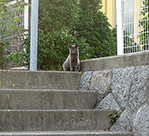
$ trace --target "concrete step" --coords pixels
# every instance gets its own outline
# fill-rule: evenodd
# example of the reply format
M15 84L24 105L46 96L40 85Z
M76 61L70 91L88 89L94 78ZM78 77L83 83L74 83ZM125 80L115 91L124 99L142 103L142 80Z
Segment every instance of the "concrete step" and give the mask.
M110 123L110 118L108 115L112 113L113 113L113 111L95 110L0 110L0 130L1 132L16 131L73 131L86 130L93 131L105 130L109 128L110 126L109 121Z
M91 109L95 108L96 104L98 100L98 93L96 92L81 92L77 90L56 90L36 89L0 89L0 109Z
M0 71L0 88L6 89L61 89L74 90L78 90L79 83L81 74L81 72L72 72L54 71L36 71L38 72L25 71L1 70Z
M129 132L112 132L96 131L90 131L92 132L86 131L65 131L61 132L55 131L57 132L18 132L12 133L14 132L6 133L0 133L0 136L133 136L133 133Z

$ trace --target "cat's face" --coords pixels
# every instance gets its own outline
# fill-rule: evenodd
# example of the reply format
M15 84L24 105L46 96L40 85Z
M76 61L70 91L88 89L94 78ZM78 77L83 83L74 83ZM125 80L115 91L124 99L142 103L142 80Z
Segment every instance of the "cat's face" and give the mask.
M70 53L73 54L77 54L78 50L78 44L74 45L69 45Z

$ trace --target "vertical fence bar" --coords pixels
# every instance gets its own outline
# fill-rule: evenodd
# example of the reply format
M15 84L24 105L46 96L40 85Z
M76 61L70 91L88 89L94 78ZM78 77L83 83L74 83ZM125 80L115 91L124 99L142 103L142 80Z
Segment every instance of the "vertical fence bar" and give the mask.
M25 4L24 9L24 24L25 34L27 33L26 29L27 31L29 27L29 7L28 3L29 5L29 0L24 0Z
M28 38L25 36L28 34L29 24L29 0L24 0L25 3L24 8L24 31L25 29L24 35L24 39ZM26 52L26 48L23 48L23 51Z
M116 0L117 15L117 55L123 55L124 54L124 50L123 37L123 33L122 18L122 0Z
M37 46L38 30L38 5L39 1L37 0L32 0L31 3L31 29L30 44L30 71L36 71L37 69Z

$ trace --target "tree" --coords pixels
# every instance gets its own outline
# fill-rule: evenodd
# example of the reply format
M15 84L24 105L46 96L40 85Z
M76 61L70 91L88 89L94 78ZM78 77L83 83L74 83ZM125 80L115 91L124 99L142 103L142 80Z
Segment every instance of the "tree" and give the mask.
M101 5L101 0L80 0L80 5L81 11L79 12L79 16L80 16L78 24L76 26L76 30L78 31L79 37L83 37L87 39L87 43L93 48L92 58L99 57L107 56L116 55L116 44L115 39L113 35L111 28L110 30L110 25L107 18L101 10L102 6Z
M45 34L47 32L61 31L61 29L66 30L64 29L70 30L78 20L78 14L79 8L77 3L76 0L41 0L39 4L39 28L43 30L44 30Z

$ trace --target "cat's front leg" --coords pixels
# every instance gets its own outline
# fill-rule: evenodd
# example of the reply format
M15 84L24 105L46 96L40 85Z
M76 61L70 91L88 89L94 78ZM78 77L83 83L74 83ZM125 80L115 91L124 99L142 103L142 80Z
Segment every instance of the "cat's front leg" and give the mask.
M73 69L70 61L70 70L72 73Z
M78 72L79 71L78 66L77 64L75 67L75 72Z

